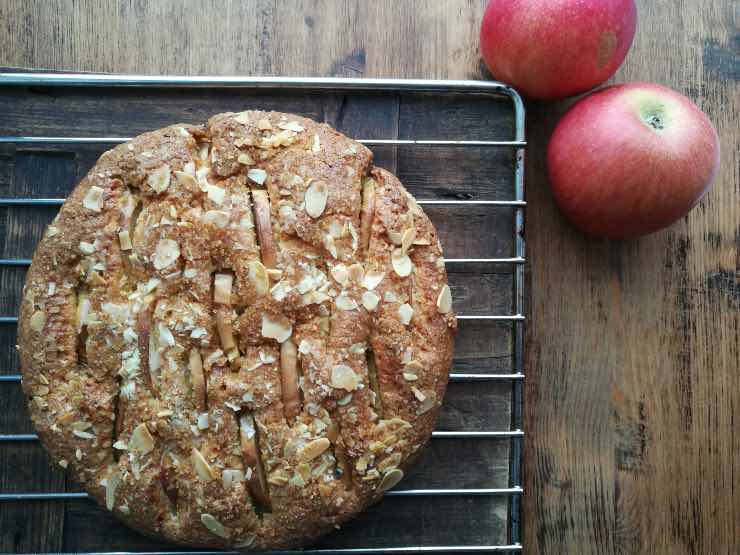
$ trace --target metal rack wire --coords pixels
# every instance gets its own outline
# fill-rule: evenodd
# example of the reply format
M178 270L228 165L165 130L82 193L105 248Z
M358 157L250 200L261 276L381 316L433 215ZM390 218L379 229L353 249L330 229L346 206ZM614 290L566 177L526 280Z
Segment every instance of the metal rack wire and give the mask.
M283 90L288 89L368 92L373 91L407 93L430 92L503 96L511 100L514 114L514 137L510 140L469 140L358 139L368 146L486 147L514 149L514 198L503 200L417 200L420 205L478 205L496 207L510 207L514 213L514 256L506 258L468 258L446 259L446 264L472 264L481 263L514 265L514 314L458 315L458 320L511 322L513 329L513 367L511 373L451 373L451 382L479 382L502 381L511 383L511 427L507 430L475 431L434 431L434 439L485 439L510 441L509 486L504 488L426 489L391 490L385 495L401 497L466 496L506 496L509 500L508 543L504 545L455 545L412 547L369 547L303 550L299 552L318 555L344 555L366 553L413 553L522 552L520 496L524 493L521 484L523 375L522 371L524 310L524 274L525 252L524 229L524 157L525 149L524 108L519 95L508 86L495 82L419 80L312 78L111 76L106 75L61 73L0 73L0 87L19 86L67 87L192 88L226 88ZM0 136L0 144L116 144L130 140L124 137ZM83 492L0 493L0 502L48 501L85 499L89 496ZM0 198L0 207L61 206L63 198ZM0 443L38 441L37 434L0 434ZM0 267L27 267L30 259L0 259ZM20 374L0 375L0 384L20 384ZM0 325L13 325L17 323L17 316L0 316ZM185 554L179 551L157 553ZM293 550L274 553L298 553Z

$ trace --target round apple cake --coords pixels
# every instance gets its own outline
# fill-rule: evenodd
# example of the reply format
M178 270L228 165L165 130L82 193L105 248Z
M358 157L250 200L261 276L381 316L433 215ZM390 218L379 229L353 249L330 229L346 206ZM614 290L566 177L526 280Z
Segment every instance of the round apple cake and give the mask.
M400 481L410 460L429 439L447 384L456 325L440 244L431 222L394 175L372 165L372 152L326 125L285 113L247 111L215 115L204 125L176 125L144 134L105 153L70 195L39 244L26 280L19 322L19 342L24 386L32 420L53 460L68 470L99 503L135 529L150 536L190 546L269 549L303 545L357 514Z

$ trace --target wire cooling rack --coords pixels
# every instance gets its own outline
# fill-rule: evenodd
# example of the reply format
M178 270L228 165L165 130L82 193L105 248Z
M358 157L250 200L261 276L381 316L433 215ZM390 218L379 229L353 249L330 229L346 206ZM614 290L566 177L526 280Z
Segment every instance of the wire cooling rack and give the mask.
M387 138L357 139L370 147L507 149L512 152L513 198L493 199L417 199L420 205L488 208L512 211L513 251L510 256L479 258L447 258L445 264L454 266L513 265L512 314L458 314L460 323L494 321L510 323L512 327L511 362L509 371L468 373L452 372L450 382L496 383L510 384L510 425L508 429L475 431L435 431L432 438L510 442L508 477L508 487L490 488L462 488L396 489L385 493L389 497L419 498L418 503L433 504L437 498L455 496L473 497L494 496L507 498L507 541L487 544L361 546L309 549L299 552L326 555L373 553L452 553L521 552L521 488L523 374L522 369L524 313L524 272L525 252L524 229L524 185L523 176L525 146L524 109L519 95L508 86L497 82L459 81L322 78L196 77L115 76L110 75L51 73L0 73L0 89L16 87L98 89L102 95L106 90L135 89L177 90L192 89L262 91L298 91L310 93L371 94L375 93L444 95L448 94L498 98L511 103L513 138L494 140ZM127 136L42 136L29 129L24 134L0 136L0 146L4 143L20 148L31 145L56 145L115 144L127 141ZM80 502L88 497L86 493L72 492L0 493L0 511L5 503ZM27 209L61 206L63 198L33 198L25 197L0 198L0 210ZM0 433L0 458L3 445L38 441L36 434ZM0 376L0 395L9 395L9 388L20 386L21 376L7 372ZM1 258L0 269L29 266L30 258ZM17 316L1 315L0 325L11 326L17 324ZM470 526L485 526L486 522L471 522ZM186 553L179 551L158 551L157 553Z

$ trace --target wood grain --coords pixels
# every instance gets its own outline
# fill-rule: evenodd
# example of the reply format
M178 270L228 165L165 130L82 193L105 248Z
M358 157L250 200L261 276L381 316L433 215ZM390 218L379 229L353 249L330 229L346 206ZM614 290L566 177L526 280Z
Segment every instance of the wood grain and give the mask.
M740 521L737 410L740 405L740 313L738 309L740 234L738 159L740 88L738 84L738 3L719 1L649 1L638 2L639 24L633 48L614 81L654 80L685 93L705 110L718 128L722 150L721 170L713 189L694 211L668 229L642 239L623 243L586 239L570 228L556 211L547 187L543 154L549 133L565 105L529 103L528 230L531 292L526 395L528 441L525 491L525 545L534 553L580 553L735 554L740 544Z
M667 230L637 241L619 243L585 239L563 222L548 193L543 154L550 131L568 103L528 103L527 217L529 305L527 352L526 454L524 514L525 553L658 553L736 553L740 540L740 472L735 461L740 445L735 412L740 404L740 211L738 9L730 0L638 0L639 22L635 45L615 80L649 80L672 86L693 98L713 118L722 139L722 167L714 189L690 215ZM478 28L485 0L343 1L304 1L285 4L269 1L54 2L7 0L0 4L0 65L137 73L312 75L463 78L483 78L477 50ZM456 368L510 365L510 344L490 340L504 330L475 325L462 329L458 345L467 356L456 359ZM84 549L83 539L95 531L89 505L76 505L67 512L63 550ZM465 503L454 500L430 507L456 517L448 523L471 531L470 541L481 539L468 519L478 499ZM423 515L393 524L383 520L382 504L366 520L414 543ZM24 538L21 528L8 528L7 511L0 513L0 530L21 530L3 536L1 551L56 549ZM398 150L379 153L391 168L423 182L429 160L400 159ZM457 187L455 168L439 163L436 172ZM495 520L506 507L497 501L482 509ZM5 158L0 162L0 186L13 177ZM113 531L107 549L132 547ZM341 123L339 105L327 103L325 116ZM26 116L17 109L0 117L0 123ZM423 107L406 122L410 127L424 118ZM95 114L80 114L81 128L96 120ZM470 160L468 170L488 160L482 155ZM358 523L346 536L367 530ZM399 116L398 133L407 129ZM460 460L475 456L462 450ZM453 186L438 193L456 194ZM436 531L423 529L424 539Z

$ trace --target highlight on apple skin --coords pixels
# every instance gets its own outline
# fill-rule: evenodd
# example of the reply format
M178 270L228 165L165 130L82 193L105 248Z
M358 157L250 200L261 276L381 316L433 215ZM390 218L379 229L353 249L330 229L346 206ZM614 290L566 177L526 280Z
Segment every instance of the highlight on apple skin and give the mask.
M665 86L646 83L631 83L606 88L583 98L566 113L556 127L548 145L547 158L548 172L554 198L564 215L579 229L589 234L615 239L632 238L659 230L684 217L710 188L719 169L719 142L717 132L708 117L687 97Z
M632 43L636 28L637 14L634 0L490 0L483 16L480 35L481 54L485 63L495 79L511 84L529 97L535 99L556 99L575 95L590 90L610 78L622 63Z

